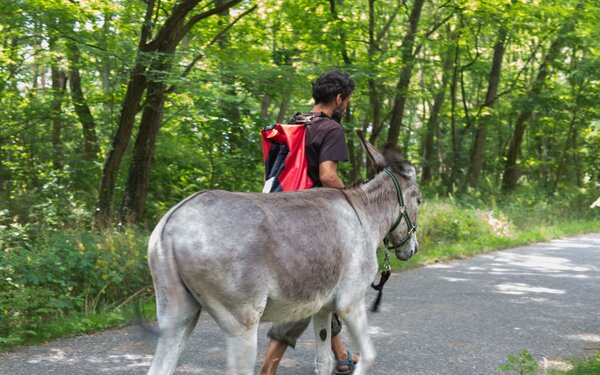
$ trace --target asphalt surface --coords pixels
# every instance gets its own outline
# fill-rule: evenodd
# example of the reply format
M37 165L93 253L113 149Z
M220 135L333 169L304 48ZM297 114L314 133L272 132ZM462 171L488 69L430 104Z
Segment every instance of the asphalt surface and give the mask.
M508 356L517 354L525 349L539 361L542 367L556 365L555 361L595 354L600 348L600 232L488 254L464 260L438 264L392 275L386 286L380 312L369 314L370 330L378 355L374 374L423 374L440 375L500 374L498 367L507 362ZM129 327L92 335L55 341L47 344L0 354L0 374L13 375L52 374L145 374L149 367L154 349L154 342L143 337L138 328ZM176 374L224 374L226 361L224 340L217 326L207 314L203 314L197 327L180 360ZM313 335L310 327L295 350L289 350L279 369L281 375L313 374ZM259 363L267 343L265 335L269 325L262 323L259 335ZM343 331L343 341L352 347L351 342ZM366 297L370 302L376 297L373 291Z

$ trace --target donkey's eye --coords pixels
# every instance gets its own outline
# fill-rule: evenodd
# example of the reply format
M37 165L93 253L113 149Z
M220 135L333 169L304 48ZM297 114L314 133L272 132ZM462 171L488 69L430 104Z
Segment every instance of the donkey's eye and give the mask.
M420 197L418 198L417 199L417 204L420 205L422 201L422 198Z

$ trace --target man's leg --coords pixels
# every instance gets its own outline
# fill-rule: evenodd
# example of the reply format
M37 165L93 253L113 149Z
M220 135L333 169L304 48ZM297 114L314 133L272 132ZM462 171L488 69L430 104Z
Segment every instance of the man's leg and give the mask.
M260 375L275 375L279 364L288 346L295 347L296 341L308 326L311 318L308 318L300 321L275 325L268 331L267 336L271 339L268 345ZM348 359L348 351L343 345L340 339L339 334L342 328L341 322L335 313L332 317L331 340L331 347L336 361L343 361ZM343 372L349 370L348 366L336 366L336 371ZM353 356L353 363L358 363L358 356Z
M348 351L343 345L339 336L340 331L341 333L342 326L340 321L336 314L333 314L332 321L332 333L331 348L335 358L336 362L348 360ZM350 370L350 365L336 365L336 371L342 373L346 372ZM352 358L353 363L357 363L359 358L355 355L353 355Z
M265 356L265 357L260 373L262 375L275 375L279 364L287 348L287 343L279 341L272 339L270 339Z
M299 321L274 325L267 334L270 340L260 374L263 375L275 375L279 364L288 346L295 347L298 338L303 333L310 323L311 317Z

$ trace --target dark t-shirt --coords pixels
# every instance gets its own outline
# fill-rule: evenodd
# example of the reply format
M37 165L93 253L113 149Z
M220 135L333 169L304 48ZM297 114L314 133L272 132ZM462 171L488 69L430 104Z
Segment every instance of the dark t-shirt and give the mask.
M319 117L315 117L311 124L307 126L305 139L306 155L308 166L308 174L316 186L322 186L319 177L319 163L326 161L347 161L349 157L343 128L339 123L323 114ZM303 115L320 115L317 113L308 113ZM299 120L302 115L297 116Z

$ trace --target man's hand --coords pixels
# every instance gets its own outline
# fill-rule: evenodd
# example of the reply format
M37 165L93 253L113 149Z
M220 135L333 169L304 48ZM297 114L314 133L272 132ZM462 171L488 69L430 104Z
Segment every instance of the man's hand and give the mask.
M319 179L323 187L338 188L344 188L344 184L337 174L337 161L324 161L319 164Z

